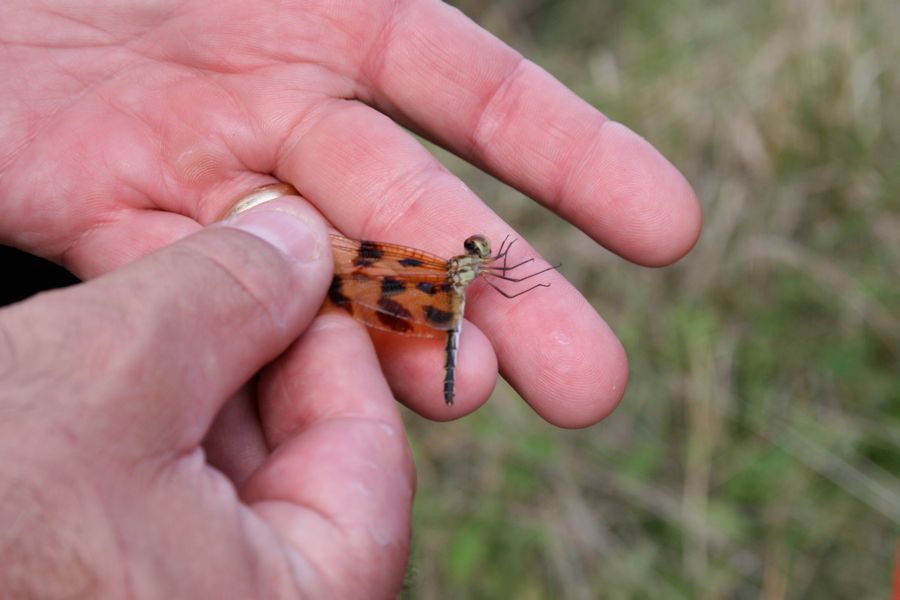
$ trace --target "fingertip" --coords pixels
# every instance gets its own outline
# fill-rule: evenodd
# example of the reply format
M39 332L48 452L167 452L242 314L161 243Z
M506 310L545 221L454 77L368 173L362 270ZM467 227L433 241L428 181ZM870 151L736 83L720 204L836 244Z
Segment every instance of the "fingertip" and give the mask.
M580 429L594 425L607 417L615 410L622 399L628 384L629 374L627 354L618 339L613 336L602 341L603 348L596 348L598 357L593 364L577 373L575 377L567 377L565 384L558 384L561 372L552 368L546 377L544 385L551 390L546 395L540 405L532 405L539 414L549 422L559 427L570 429ZM567 393L559 393L564 389Z
M656 236L655 243L646 243L643 252L635 262L647 267L662 267L677 262L691 251L698 241L702 230L703 218L701 205L692 187L680 171L662 155L657 152L660 161L658 190L655 192L661 196L654 210L658 212L654 224L655 230L650 234Z
M564 294L557 297L553 312L566 318L546 318L544 311L521 311L516 314L516 326L529 334L508 338L498 338L503 375L542 418L555 425L566 428L581 428L595 424L610 414L616 407L621 399L628 381L628 362L625 350L613 331L581 296Z
M451 407L444 402L443 385L445 377L446 343L442 338L415 338L377 331L372 332L382 367L394 394L402 403L422 417L437 421L453 420L474 412L488 400L496 385L498 372L497 357L489 340L481 330L470 322L465 321L460 338L454 389L454 400Z
M586 214L580 222L602 224L596 232L597 240L616 253L638 264L656 267L671 264L686 255L698 241L702 224L702 211L696 195L687 180L674 165L644 138L620 123L610 121L604 124L600 146L608 149L596 167L603 174L601 178L602 189L597 191L599 201L580 206Z

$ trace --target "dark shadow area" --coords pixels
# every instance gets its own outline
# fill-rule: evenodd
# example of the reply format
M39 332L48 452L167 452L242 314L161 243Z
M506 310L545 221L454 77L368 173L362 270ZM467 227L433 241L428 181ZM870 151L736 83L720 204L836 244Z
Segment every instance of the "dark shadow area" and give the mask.
M38 257L7 246L0 245L0 307L9 304L23 300L41 291L56 288L64 287L79 283L79 279L62 267L51 262Z

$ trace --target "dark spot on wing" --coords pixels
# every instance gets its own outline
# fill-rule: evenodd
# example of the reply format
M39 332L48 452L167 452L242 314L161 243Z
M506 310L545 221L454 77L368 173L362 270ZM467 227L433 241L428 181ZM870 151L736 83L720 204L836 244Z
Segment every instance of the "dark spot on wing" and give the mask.
M379 309L377 313L379 321L390 329L400 332L406 332L412 330L412 325L410 322L412 319L412 314L404 307L400 303L385 297L381 297L378 301L378 305Z
M426 320L437 325L445 325L453 320L453 313L429 305L423 308Z
M427 282L420 282L416 284L417 289L427 294L432 295L439 293L445 290L445 286L442 284L438 284Z
M383 252L380 250L375 242L367 241L361 241L357 256L353 264L360 267L370 266L383 257Z
M405 284L401 280L390 277L385 277L382 282L382 296L389 296L400 292L405 289Z
M422 260L415 258L408 257L400 260L399 262L402 266L409 267L418 267L424 264Z
M343 280L338 276L334 276L328 292L328 296L332 303L341 308L345 309L352 315L353 311L350 299L344 295L342 290L343 284Z

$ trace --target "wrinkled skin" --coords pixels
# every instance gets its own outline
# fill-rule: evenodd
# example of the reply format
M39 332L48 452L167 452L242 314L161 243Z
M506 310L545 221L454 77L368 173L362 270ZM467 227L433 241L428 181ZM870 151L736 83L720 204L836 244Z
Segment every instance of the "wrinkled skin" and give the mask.
M414 473L393 396L427 418L456 419L485 402L500 371L542 418L561 427L586 427L610 413L626 388L627 364L623 349L607 325L560 273L549 273L550 293L530 293L510 301L477 282L469 292L454 408L441 403L442 343L373 335L345 317L313 318L330 276L327 246L293 261L247 232L211 225L242 193L276 178L293 184L302 196L248 214L259 223L294 212L320 242L326 222L351 237L400 242L446 256L460 253L462 239L478 231L497 241L513 231L401 127L413 129L492 173L569 220L606 248L641 265L665 265L683 256L698 239L701 217L695 197L681 175L643 139L597 112L544 72L448 6L432 0L351 2L80 2L7 0L0 5L0 240L57 261L88 280L128 264L127 268L70 290L49 294L0 312L0 390L3 520L0 554L8 565L0 585L44 585L40 596L76 589L140 597L213 596L224 591L242 596L392 597L404 572ZM257 386L240 387L267 364ZM524 239L515 252L533 255Z

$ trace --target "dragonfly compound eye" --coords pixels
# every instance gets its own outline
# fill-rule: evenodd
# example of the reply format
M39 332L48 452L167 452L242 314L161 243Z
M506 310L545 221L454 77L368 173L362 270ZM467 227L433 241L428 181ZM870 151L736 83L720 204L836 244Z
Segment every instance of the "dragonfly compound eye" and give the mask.
M464 247L468 254L476 256L480 258L487 258L491 256L491 248L489 240L484 236L479 234L471 236L465 240Z

